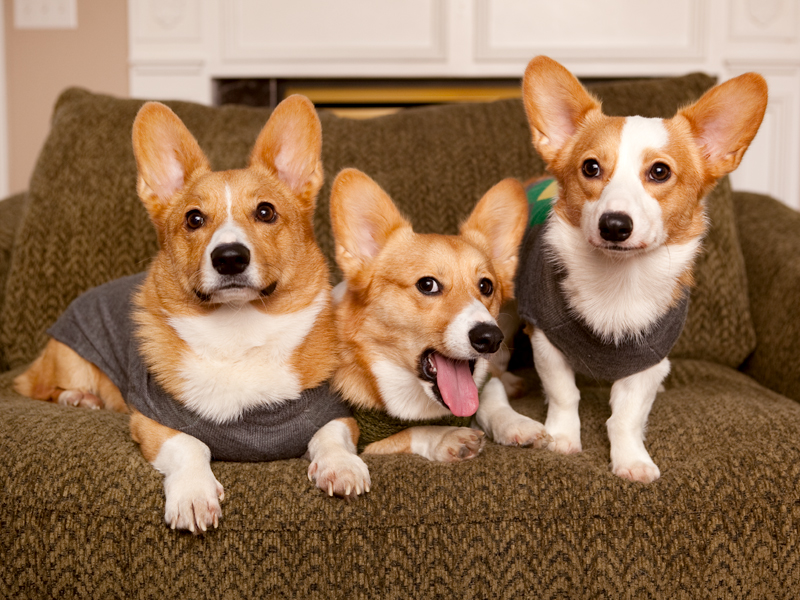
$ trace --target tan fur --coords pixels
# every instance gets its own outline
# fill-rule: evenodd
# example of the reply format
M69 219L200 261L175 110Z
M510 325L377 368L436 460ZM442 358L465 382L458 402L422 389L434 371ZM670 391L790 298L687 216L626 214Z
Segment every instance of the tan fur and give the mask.
M143 457L150 463L154 462L164 442L180 432L167 427L143 415L135 410L131 410L130 427L132 438L135 442L139 444Z
M28 397L57 403L62 393L71 390L78 390L95 397L102 403L102 407L119 412L127 412L127 408L118 389L104 373L94 365L82 358L70 348L57 340L51 338L43 351L27 370L15 379L14 386L17 392ZM100 408L99 404L92 406Z
M348 168L335 179L331 197L331 218L336 244L336 256L347 282L347 292L337 307L337 321L341 343L341 363L334 377L334 384L354 406L384 410L385 405L371 368L377 360L385 360L416 373L420 354L428 347L445 353L443 335L449 323L472 302L479 300L495 318L503 302L513 297L513 283L517 261L517 249L524 231L527 202L522 186L514 180L505 180L490 190L478 204L457 235L417 234L399 212L387 194L368 175ZM440 296L425 296L416 289L416 282L428 276L437 278L444 290ZM493 281L494 293L488 298L479 292L477 282L484 277ZM398 443L397 449L403 447L401 437L385 444Z
M366 446L364 450L364 454L408 454L412 453L411 447L412 437L412 433L411 429L407 429L381 440L372 443Z

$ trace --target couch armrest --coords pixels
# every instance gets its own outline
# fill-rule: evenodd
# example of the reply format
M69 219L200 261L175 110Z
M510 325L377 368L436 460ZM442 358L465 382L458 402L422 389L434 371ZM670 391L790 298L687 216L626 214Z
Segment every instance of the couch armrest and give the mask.
M11 261L16 235L21 223L27 204L27 193L22 193L0 200L0 310L5 298L5 284ZM8 366L6 362L4 348L0 347L0 372L7 370Z
M800 402L800 268L800 214L770 197L753 193L735 192L734 205L742 250L745 260L752 317L756 331L757 343L756 348L740 369L765 386Z

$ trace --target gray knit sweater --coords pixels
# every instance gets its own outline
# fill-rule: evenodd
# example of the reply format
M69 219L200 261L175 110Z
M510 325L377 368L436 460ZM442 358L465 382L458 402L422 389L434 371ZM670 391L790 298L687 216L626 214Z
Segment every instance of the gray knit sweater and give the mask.
M642 371L660 362L668 355L682 331L689 305L689 292L685 289L681 300L640 337L628 338L619 343L603 341L569 306L561 288L565 273L551 258L552 253L545 252L544 232L552 218L543 224L530 227L526 232L520 251L520 259L516 280L516 292L519 313L523 320L542 330L552 344L562 352L575 371L599 380L615 381Z
M237 420L221 424L202 418L171 397L158 383L144 364L134 334L134 324L131 318L132 298L146 274L138 274L112 281L93 289L78 297L48 331L51 336L67 345L103 371L119 389L128 404L146 416L166 426L193 436L208 445L214 459L234 461L261 461L300 457L306 452L309 441L316 431L333 419L350 416L350 411L339 396L330 390L327 384L311 390L304 390L298 398L289 399L279 406L258 408L247 411Z

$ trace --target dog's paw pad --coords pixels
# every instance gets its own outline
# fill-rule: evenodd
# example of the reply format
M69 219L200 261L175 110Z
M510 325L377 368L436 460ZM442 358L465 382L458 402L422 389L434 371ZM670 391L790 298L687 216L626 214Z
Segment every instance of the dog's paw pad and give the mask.
M481 431L465 427L455 428L445 433L435 450L434 455L435 460L446 462L452 462L470 459L476 457L481 451L485 442L485 434Z
M64 406L94 409L98 409L103 408L103 403L100 398L93 394L79 390L65 390L58 395L58 404Z
M308 471L309 480L314 483L329 496L338 496L348 499L352 499L370 491L371 482L368 467L358 455L344 452L330 454L315 459L310 465Z
M651 483L660 477L660 469L653 463L640 461L631 464L621 465L612 467L612 472L616 475L620 477L631 481L645 483Z

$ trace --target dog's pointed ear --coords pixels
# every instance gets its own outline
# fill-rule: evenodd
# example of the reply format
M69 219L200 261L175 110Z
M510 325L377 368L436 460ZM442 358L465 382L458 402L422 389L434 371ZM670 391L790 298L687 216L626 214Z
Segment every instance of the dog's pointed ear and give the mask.
M275 174L289 189L295 196L313 206L324 179L323 169L321 160L322 142L321 124L313 104L303 95L292 95L283 100L274 110L258 137L251 155L250 164L264 166Z
M755 73L746 73L709 90L694 104L677 113L688 120L698 146L710 169L711 174L715 179L733 171L738 167L746 151L756 134L763 119L768 101L768 90L766 82L763 77Z
M138 169L137 190L142 201L156 226L160 227L164 210L170 203L172 199L195 173L210 170L208 161L196 140L176 114L169 107L157 102L148 102L142 106L135 119L132 132L133 149Z
M401 228L411 229L411 225L401 214L385 191L371 178L359 170L350 168L340 172L333 183L330 201L330 209L331 221L335 242L336 261L347 279L351 280L376 257L394 232Z
M498 183L483 196L460 229L461 235L471 243L484 251L491 257L504 299L514 298L514 282L518 261L518 252L525 230L528 218L528 204L525 191L517 179L509 178Z
M575 133L579 124L590 111L601 109L601 103L584 89L578 80L562 65L546 56L537 56L530 61L526 69L523 80L523 100L532 134L534 147L548 164L552 161L564 145Z

